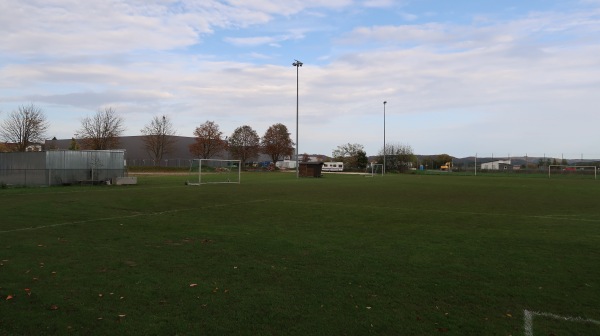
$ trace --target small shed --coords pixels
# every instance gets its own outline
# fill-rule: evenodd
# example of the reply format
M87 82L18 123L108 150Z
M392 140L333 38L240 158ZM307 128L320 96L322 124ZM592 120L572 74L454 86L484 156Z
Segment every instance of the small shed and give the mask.
M299 176L302 177L320 177L322 176L322 172L323 162L300 162L299 165Z

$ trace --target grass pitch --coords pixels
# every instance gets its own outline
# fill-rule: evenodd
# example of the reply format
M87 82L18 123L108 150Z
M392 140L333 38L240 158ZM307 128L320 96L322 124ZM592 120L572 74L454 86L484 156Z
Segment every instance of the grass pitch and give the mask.
M140 176L137 186L63 187L0 190L0 334L119 334L366 335L427 335L441 333L457 335L497 335L600 334L600 305L600 183L593 180L555 180L527 178L402 175L369 178L353 175L328 175L320 179L297 179L290 173L246 173L239 185L184 186L185 176ZM540 312L528 326L524 323L524 311ZM568 322L546 316L576 317Z

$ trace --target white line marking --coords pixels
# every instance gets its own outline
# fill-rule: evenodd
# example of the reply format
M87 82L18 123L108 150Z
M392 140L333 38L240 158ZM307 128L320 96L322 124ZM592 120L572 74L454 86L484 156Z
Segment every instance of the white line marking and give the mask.
M190 208L170 210L162 211L158 212L142 213L137 213L130 215L110 217L89 219L87 220L59 223L41 226L22 228L0 231L0 234L6 233L10 233L14 232L35 230L70 225L82 224L91 222L100 221L107 221L119 219L125 219L143 216L153 216L186 211L208 209L213 208L247 204L254 203L269 201L268 199L263 199L259 200L255 200L244 202L240 202L224 204L219 204L195 208Z
M550 313L530 311L528 310L524 310L524 332L525 336L534 336L533 331L533 317L536 316L548 317L553 319L581 323L589 323L594 324L600 326L600 321L591 319L585 319L580 317L562 316Z

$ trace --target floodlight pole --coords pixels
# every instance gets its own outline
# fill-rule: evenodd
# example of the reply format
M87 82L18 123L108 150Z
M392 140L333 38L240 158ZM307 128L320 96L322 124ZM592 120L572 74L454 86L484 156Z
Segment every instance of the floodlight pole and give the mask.
M384 144L383 153L383 165L382 174L385 175L386 163L386 125L385 121L386 113L385 109L387 102L388 101L384 101L383 104L384 119L383 132L383 146Z
M292 65L296 67L297 69L297 89L296 110L296 162L296 177L299 178L299 162L298 158L299 154L298 147L298 136L299 104L299 68L304 64L296 59L295 61Z

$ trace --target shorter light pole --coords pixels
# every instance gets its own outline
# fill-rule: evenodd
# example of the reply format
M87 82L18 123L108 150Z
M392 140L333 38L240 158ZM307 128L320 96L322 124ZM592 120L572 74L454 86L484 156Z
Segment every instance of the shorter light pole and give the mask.
M383 104L384 117L383 134L383 147L384 145L383 152L383 167L382 171L383 175L385 175L386 165L386 125L385 118L386 113L385 109L387 102L388 101L384 101Z

